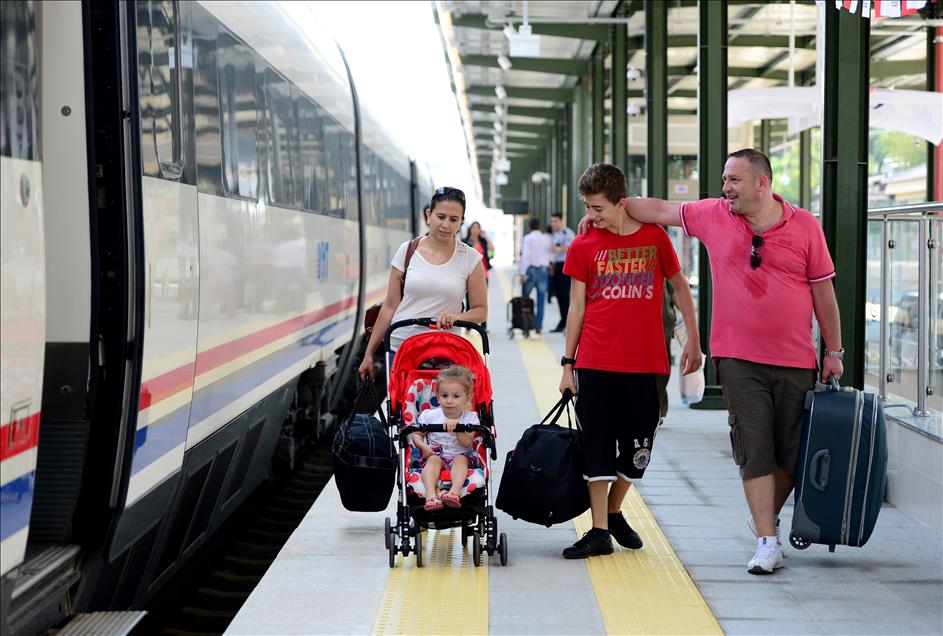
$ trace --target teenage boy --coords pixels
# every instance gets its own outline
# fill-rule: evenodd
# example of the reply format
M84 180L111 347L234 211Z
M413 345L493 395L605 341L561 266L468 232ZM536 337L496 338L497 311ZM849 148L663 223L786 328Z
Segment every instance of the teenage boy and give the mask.
M692 295L668 235L660 226L637 222L626 214L627 180L615 165L597 163L588 168L579 180L579 192L596 231L579 236L571 243L563 270L572 280L560 392L568 389L577 394L576 415L581 426L585 474L590 496L593 527L581 539L563 551L564 558L573 559L613 553L610 533L623 548L640 549L644 543L621 514L621 506L633 479L641 478L649 462L660 413L655 374L668 374L669 368L664 340L662 314L664 279L672 281L689 333L682 355L683 374L697 371L702 360Z

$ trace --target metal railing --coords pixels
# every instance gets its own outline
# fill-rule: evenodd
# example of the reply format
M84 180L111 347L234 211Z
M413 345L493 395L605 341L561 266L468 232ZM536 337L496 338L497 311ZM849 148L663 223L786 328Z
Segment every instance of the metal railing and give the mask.
M889 384L899 379L890 371L893 362L892 339L899 350L904 334L911 334L916 313L916 383L916 405L912 411L913 416L923 418L933 415L927 401L936 393L933 375L943 375L942 367L934 373L930 366L943 367L943 330L940 324L943 300L940 286L941 266L940 255L943 224L943 202L924 203L868 209L868 225L880 223L880 289L878 385L880 397L887 402L889 395ZM901 296L893 312L891 295L892 279L892 250L898 249L898 238L892 237L892 233L909 244L916 238L916 261L917 274L915 299L913 292ZM914 264L910 260L894 263L903 272ZM900 376L904 375L904 354L898 353ZM907 399L909 395L898 396Z

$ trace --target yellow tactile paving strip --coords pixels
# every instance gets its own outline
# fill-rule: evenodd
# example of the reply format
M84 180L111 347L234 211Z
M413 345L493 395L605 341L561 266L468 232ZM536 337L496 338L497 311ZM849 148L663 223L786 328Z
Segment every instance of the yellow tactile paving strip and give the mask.
M587 559L586 563L607 634L723 634L720 626L637 491L632 488L622 508L626 517L643 538L646 547L639 551L624 550L617 545L615 555ZM518 340L519 346L540 413L547 413L560 397L558 389L561 371L557 359L544 340ZM574 521L579 537L592 526L591 517L588 511ZM510 283L502 273L498 277L506 297L510 297Z
M408 557L397 555L395 568L391 569L373 633L378 635L389 634L470 634L479 635L488 633L489 608L488 559L487 552L482 555L481 567L475 568L472 562L470 542L467 549L462 548L460 528L439 531L431 530L423 532L423 568L417 568L415 554Z

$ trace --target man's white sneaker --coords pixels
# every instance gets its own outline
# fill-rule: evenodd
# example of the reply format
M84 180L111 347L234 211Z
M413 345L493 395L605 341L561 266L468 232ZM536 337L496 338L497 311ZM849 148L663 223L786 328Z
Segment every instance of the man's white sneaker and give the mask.
M775 522L775 535L777 540L777 544L782 555L782 558L786 558L786 554L782 546L782 541L780 535L780 519L777 515ZM751 515L748 519L748 526L755 537L759 538L753 518Z
M775 569L783 568L783 562L782 549L780 544L771 542L767 543L768 538L764 537L758 539L756 552L748 564L748 572L752 574L772 574Z

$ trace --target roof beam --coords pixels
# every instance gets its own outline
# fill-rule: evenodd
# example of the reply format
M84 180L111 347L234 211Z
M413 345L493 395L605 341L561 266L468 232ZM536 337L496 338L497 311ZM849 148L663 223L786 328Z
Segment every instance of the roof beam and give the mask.
M508 98L529 99L547 101L560 101L565 102L572 101L574 93L574 89L569 87L553 88L525 87L504 85ZM494 85L474 85L466 87L466 93L472 95L476 95L496 97Z
M608 26L604 24L588 24L584 22L561 23L557 22L549 23L541 23L539 19L529 21L534 35L541 35L588 40L594 40L603 42L608 40ZM466 14L458 16L453 14L451 24L455 27L459 27L500 31L502 25L496 26L488 23L486 14Z
M516 106L510 105L506 107L508 116L521 116L551 119L562 119L565 115L565 110L557 108L544 108ZM494 112L494 105L490 104L471 104L469 107L471 111L486 112Z
M506 126L509 131L516 130L516 131L534 133L542 135L551 135L554 129L553 125L545 124L528 124L513 122L508 122Z
M579 76L585 73L588 61L558 58L511 57L512 68L516 70ZM461 64L468 66L477 66L499 68L497 56L487 55L462 55Z

